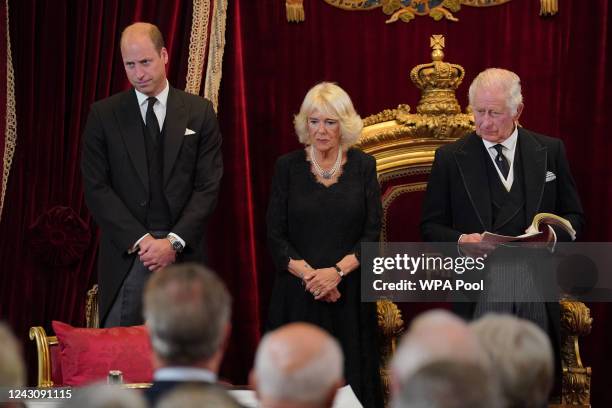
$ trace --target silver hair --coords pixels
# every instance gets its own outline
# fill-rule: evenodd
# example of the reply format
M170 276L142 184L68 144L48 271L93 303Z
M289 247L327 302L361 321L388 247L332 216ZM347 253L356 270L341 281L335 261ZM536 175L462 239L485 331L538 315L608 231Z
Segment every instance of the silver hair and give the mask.
M363 127L363 123L360 116L357 113L348 94L339 85L329 82L321 82L310 89L303 100L299 113L294 118L294 125L296 133L300 142L306 145L310 144L308 128L308 117L314 110L318 110L326 115L339 121L340 129L340 143L343 148L347 149L358 141Z
M26 376L25 364L22 355L20 345L8 326L4 323L0 321L0 386L11 387L21 387L25 386Z
M550 340L543 330L532 322L509 315L504 315L491 313L471 323L471 328L477 336L492 362L492 369L496 374L500 383L502 393L509 407L538 407L546 405L549 393L553 385L554 357Z
M486 354L482 351L477 339L463 320L445 310L432 310L424 313L413 320L409 329L402 339L391 361L391 371L395 381L399 385L407 382L414 373L423 366L436 361L449 361L460 362L477 365L489 371L489 362Z
M211 271L203 266L192 263L172 265L154 273L146 285L144 297L144 314L154 352L168 364L189 364L211 358L218 350L224 338L225 329L230 322L231 312L231 297L222 281Z
M393 399L391 403L391 408L501 408L502 406L496 384L487 371L478 365L448 361L438 361L423 366L416 372Z
M511 71L499 68L489 68L478 74L469 87L469 102L472 107L476 92L485 89L491 89L500 90L504 93L506 100L506 105L514 116L518 111L519 106L523 101L520 79L518 75Z
M259 392L269 398L302 403L321 404L329 394L333 386L343 379L343 364L344 360L342 351L337 341L327 334L320 351L300 367L289 372L280 365L280 360L275 354L275 350L278 345L271 336L274 333L268 333L261 341L256 354L254 371L257 378L257 387Z

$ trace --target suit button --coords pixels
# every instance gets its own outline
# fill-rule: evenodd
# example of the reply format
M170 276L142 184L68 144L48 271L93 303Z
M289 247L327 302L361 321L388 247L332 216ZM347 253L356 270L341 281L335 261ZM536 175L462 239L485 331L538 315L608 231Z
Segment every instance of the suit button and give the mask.
M148 203L147 201L143 201L138 204L142 207L146 207Z

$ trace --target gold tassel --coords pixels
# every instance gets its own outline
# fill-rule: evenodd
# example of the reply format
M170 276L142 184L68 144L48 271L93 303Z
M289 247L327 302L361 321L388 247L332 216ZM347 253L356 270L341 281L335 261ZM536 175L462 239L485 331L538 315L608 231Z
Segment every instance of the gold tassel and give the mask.
M550 16L555 15L558 11L558 0L540 0L541 5L540 14L542 16Z
M303 0L286 0L286 14L288 22L303 22L305 19L305 15L303 5Z

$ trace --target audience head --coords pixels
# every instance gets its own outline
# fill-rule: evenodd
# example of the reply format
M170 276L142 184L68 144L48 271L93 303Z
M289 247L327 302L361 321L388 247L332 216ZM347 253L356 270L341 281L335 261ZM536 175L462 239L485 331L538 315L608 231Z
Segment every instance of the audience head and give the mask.
M442 361L471 364L481 367L486 372L489 367L488 360L477 339L464 321L449 312L442 310L433 310L424 313L413 320L406 334L402 338L391 362L392 393L396 393L408 382L412 375L422 367L433 362Z
M21 387L25 386L26 376L25 365L22 357L21 348L17 340L12 333L9 327L0 321L0 386L5 387Z
M481 366L463 362L443 361L437 361L425 365L418 369L403 386L400 392L396 395L391 404L391 408L496 408L501 406L495 382Z
M170 266L155 272L147 283L144 295L144 312L146 324L149 330L153 349L161 365L192 365L210 369L216 373L223 354L226 340L229 336L231 311L231 298L223 282L211 271L200 265L192 263L185 263Z
M336 390L343 384L343 354L337 341L322 329L307 323L292 323L269 333L263 338L256 353L254 370L251 374L251 379L255 386L263 407L328 407L332 405Z
M554 361L552 346L548 337L543 330L532 322L509 315L489 314L471 323L471 328L479 339L484 349L490 357L492 368L500 384L501 392L506 402L506 407L522 407L526 408L546 406L553 383Z

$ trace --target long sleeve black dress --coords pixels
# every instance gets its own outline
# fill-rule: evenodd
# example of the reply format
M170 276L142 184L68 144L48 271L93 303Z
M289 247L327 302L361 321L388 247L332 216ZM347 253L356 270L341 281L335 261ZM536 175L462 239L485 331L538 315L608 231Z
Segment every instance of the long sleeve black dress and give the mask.
M274 329L289 322L304 321L318 325L336 337L342 346L345 358L345 378L365 407L383 407L379 371L376 308L375 303L363 303L360 299L360 271L356 268L337 285L342 297L337 302L331 303L315 300L312 294L305 290L301 280L287 271L289 259L304 259L313 269L331 267L348 254L354 253L359 259L360 243L379 241L382 209L379 184L377 180L375 159L357 149L348 149L347 159L337 183L327 187L317 181L311 169L304 150L295 151L281 157L277 160L267 216L268 244L277 268L277 274L270 304L268 329Z

